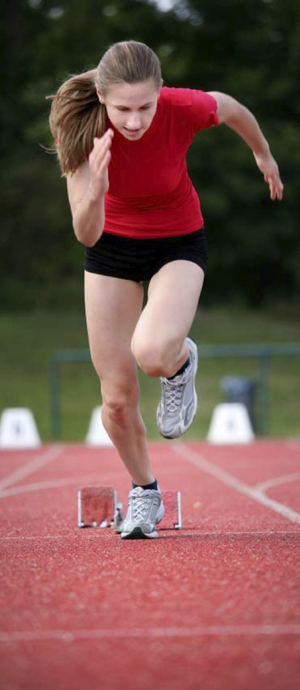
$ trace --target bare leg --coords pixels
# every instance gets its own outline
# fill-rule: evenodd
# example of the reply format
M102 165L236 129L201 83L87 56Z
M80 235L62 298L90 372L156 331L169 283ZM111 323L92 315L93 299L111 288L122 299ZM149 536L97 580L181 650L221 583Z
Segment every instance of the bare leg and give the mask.
M103 424L134 482L143 485L154 482L146 439L146 430L138 409L139 391L136 362L131 351L131 338L142 310L143 290L141 285L132 281L113 278L85 272L85 295L87 324L92 361L100 379L103 404L102 409Z
M152 279L149 286L148 301L137 324L132 341L132 350L139 365L144 372L150 376L160 376L169 377L175 374L188 358L189 350L185 340L191 327L195 314L204 279L204 274L201 268L192 262L184 260L178 260L166 264Z

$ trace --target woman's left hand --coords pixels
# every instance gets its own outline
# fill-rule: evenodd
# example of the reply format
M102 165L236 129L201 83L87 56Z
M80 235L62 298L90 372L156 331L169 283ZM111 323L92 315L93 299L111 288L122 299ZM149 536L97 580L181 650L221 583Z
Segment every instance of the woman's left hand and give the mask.
M280 177L278 166L275 160L270 152L262 154L257 154L253 152L254 157L256 161L258 167L264 176L265 182L269 185L270 193L270 198L273 200L277 199L282 201L284 187Z

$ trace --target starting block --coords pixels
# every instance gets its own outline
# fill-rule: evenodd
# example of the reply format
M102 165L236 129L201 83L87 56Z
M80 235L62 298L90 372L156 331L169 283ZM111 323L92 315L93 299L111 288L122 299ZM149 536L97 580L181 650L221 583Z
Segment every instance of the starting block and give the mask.
M108 487L86 487L78 491L78 527L98 527L102 528L106 527L113 526L117 511L117 493L113 487L106 486ZM121 507L119 504L119 511Z
M181 497L181 492L172 490L163 490L162 493L162 499L164 504L165 510L165 514L161 522L157 526L158 530L169 529L181 529L182 527Z
M78 491L78 527L96 527L100 528L111 527L117 532L121 531L122 523L124 519L123 510L123 504L117 501L117 491L112 487L109 486L105 487L85 487ZM182 529L181 500L181 493L178 491L167 490L162 492L162 498L165 508L165 514L162 520L157 527L160 530L177 529Z

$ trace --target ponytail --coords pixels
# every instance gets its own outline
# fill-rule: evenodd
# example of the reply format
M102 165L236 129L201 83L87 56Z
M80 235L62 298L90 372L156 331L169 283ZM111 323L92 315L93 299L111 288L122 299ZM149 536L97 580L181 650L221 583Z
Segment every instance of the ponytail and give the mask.
M159 60L155 53L145 44L134 41L124 41L112 45L103 56L97 69L91 70L77 76L73 76L62 85L55 96L51 96L52 102L50 117L50 128L56 144L56 149L63 174L74 173L79 166L87 160L94 144L94 138L103 136L106 128L106 107L99 102L96 87L104 97L112 85L126 83L133 84L152 79L158 90L161 84L161 69Z
M104 134L106 125L106 107L99 102L96 87L97 69L72 77L62 84L56 95L50 96L52 103L49 121L51 130L55 143L56 150L63 175L74 173L79 166L87 160L94 144L94 137L100 137Z

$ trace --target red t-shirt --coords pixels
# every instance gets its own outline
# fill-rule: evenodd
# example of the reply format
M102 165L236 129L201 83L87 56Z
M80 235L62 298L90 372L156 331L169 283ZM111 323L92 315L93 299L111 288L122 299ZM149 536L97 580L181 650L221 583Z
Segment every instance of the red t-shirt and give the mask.
M203 227L203 220L198 196L188 175L186 161L186 153L196 133L200 130L218 124L217 104L214 98L203 91L188 89L162 87L160 94L157 110L150 127L138 141L129 141L111 126L115 133L112 145L112 156L109 168L110 189L105 198L106 217L104 230L109 233L138 238L163 237L189 233Z

